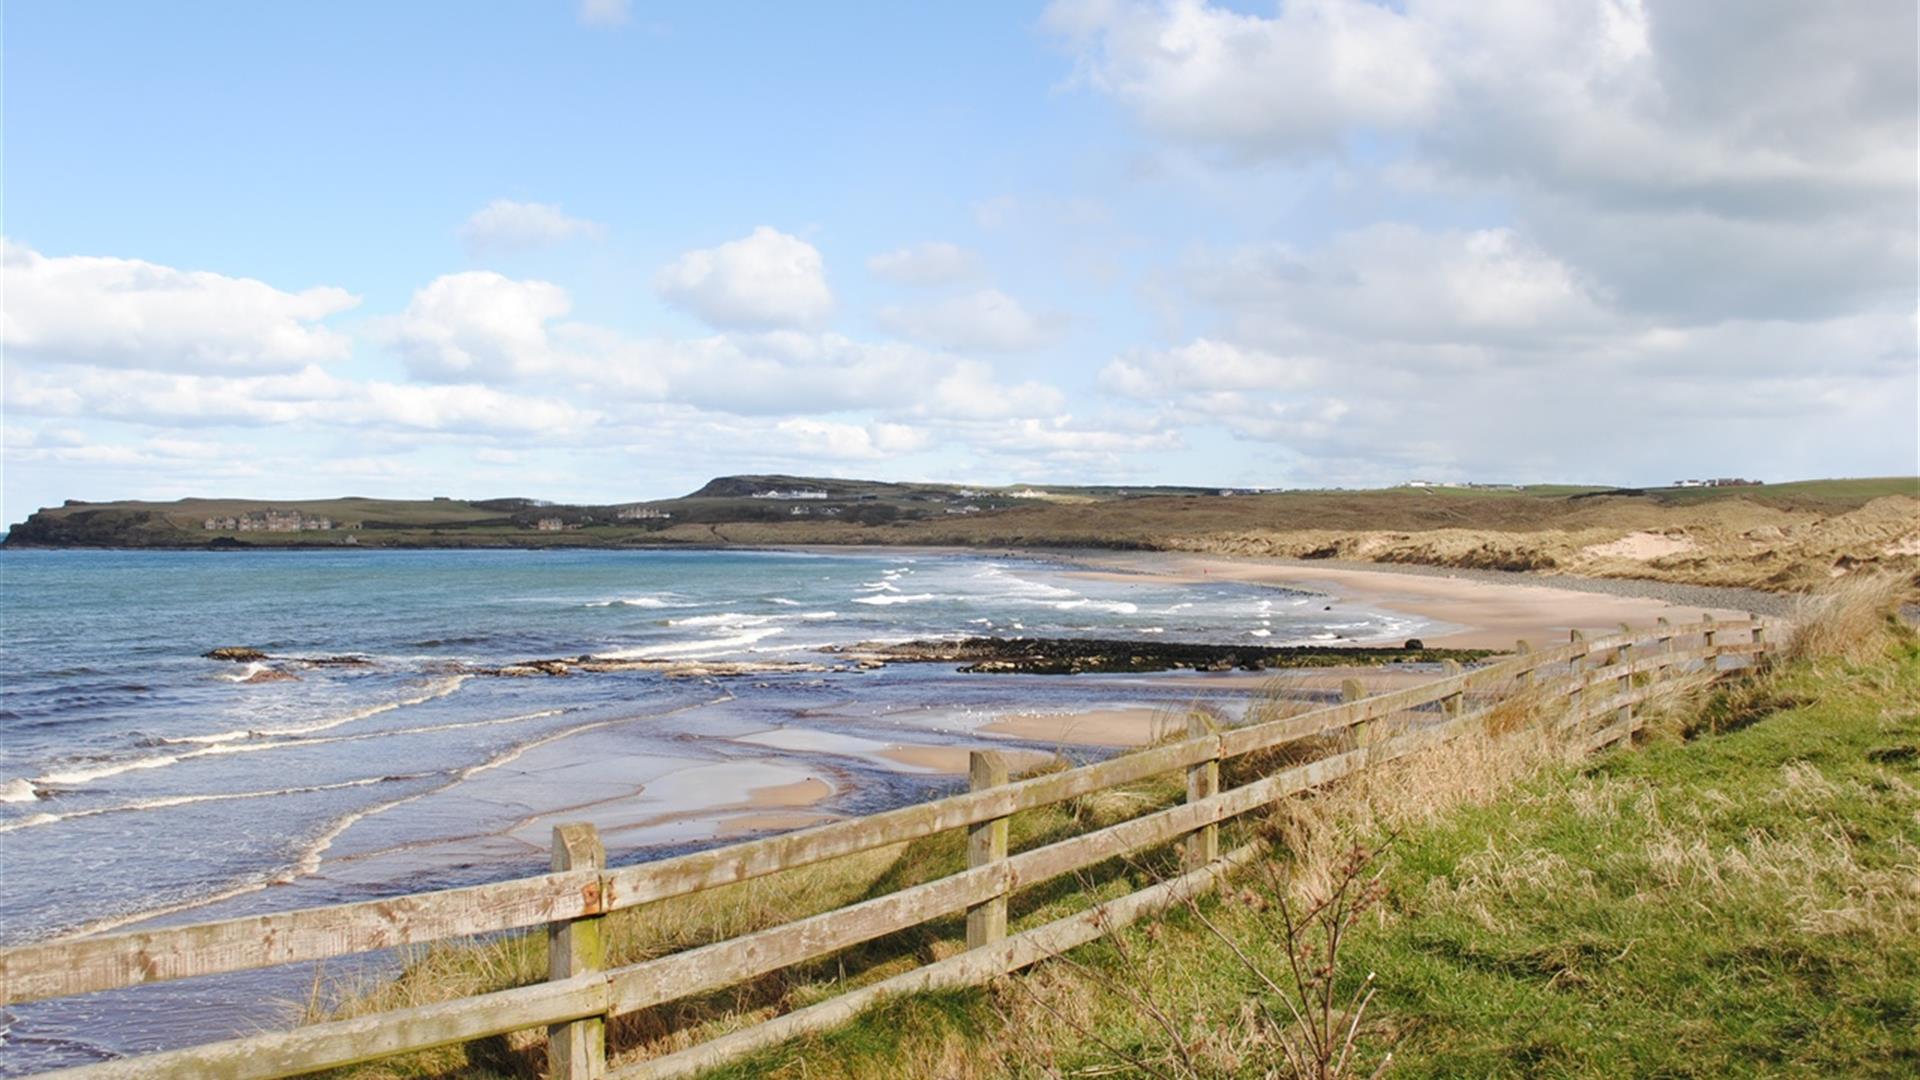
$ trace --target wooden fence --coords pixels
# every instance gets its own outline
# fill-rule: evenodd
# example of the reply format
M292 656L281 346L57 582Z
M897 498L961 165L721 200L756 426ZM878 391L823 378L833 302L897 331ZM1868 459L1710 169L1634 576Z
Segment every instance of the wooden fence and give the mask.
M1257 843L1219 851L1220 824L1291 796L1460 737L1485 736L1488 713L1511 694L1525 693L1575 752L1588 752L1629 738L1640 723L1638 706L1661 694L1711 681L1730 669L1726 657L1757 658L1770 647L1758 619L1697 623L1656 625L1534 651L1523 641L1511 658L1396 691L1366 697L1349 681L1342 704L1222 731L1196 720L1186 738L1080 767L1010 782L1000 754L976 753L969 792L852 820L612 870L591 825L556 827L551 873L493 884L168 928L59 940L0 951L0 1005L358 954L481 934L545 927L550 945L549 981L459 999L42 1074L78 1078L185 1076L240 1079L289 1076L528 1029L547 1029L550 1072L556 1079L681 1077L800 1034L838 1025L888 996L980 983L1085 943L1202 890L1261 853ZM967 829L968 869L817 915L623 967L605 968L600 928L607 913L954 830ZM608 1018L726 987L964 910L966 951L683 1050L607 1071L604 1037ZM1006 902L1018 889L1172 842L1181 843L1182 873L1152 886L1009 937ZM1006 822L1013 813L1180 771L1186 778L1186 801L1054 843L1009 854ZM1222 790L1221 762L1314 737L1331 752Z

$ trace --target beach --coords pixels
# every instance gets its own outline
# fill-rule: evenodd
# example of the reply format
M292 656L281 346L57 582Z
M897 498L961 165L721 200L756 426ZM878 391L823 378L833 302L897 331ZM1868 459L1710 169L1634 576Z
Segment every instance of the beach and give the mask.
M1195 583L1225 581L1309 590L1330 597L1335 604L1354 604L1400 612L1442 624L1442 629L1421 638L1429 646L1511 649L1519 639L1538 647L1566 640L1572 630L1593 634L1618 628L1619 624L1647 625L1662 617L1674 622L1697 622L1703 614L1730 619L1747 613L1743 608L1689 606L1657 595L1673 589L1649 584L1642 591L1653 595L1631 595L1626 591L1589 591L1555 579L1506 575L1507 581L1467 574L1411 573L1238 558L1177 554L1077 554L1074 560L1090 567L1074 576L1119 581L1144 576Z

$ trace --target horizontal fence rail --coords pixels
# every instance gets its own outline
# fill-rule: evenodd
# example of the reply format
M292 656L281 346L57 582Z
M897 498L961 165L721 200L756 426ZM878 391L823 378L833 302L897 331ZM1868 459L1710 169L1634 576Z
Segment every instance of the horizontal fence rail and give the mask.
M1756 661L1771 647L1759 619L1705 620L1584 638L1536 651L1523 642L1508 659L1371 697L1350 682L1338 705L1227 730L1192 723L1187 738L1064 771L1008 782L998 754L975 753L974 789L945 799L610 871L590 825L557 826L553 872L499 883L190 925L61 940L0 950L0 1006L537 927L550 935L550 978L533 985L44 1074L77 1078L196 1076L238 1079L288 1076L529 1029L549 1030L549 1073L560 1080L681 1076L805 1032L839 1024L888 995L980 983L1082 944L1203 889L1261 852L1254 844L1219 853L1219 826L1233 819L1362 771L1485 730L1489 714L1519 694L1581 753L1631 738L1647 702L1733 671L1722 660ZM600 922L612 912L956 830L969 830L969 868L832 910L626 966L602 969ZM606 1019L714 991L960 912L968 915L966 951L680 1051L607 1071L604 1042ZM1006 898L1031 885L1175 842L1181 844L1181 875L1055 922L1007 935ZM1049 844L1007 854L1005 823L1015 813L1169 774L1186 775L1186 801ZM1221 763L1312 739L1323 755L1222 790Z

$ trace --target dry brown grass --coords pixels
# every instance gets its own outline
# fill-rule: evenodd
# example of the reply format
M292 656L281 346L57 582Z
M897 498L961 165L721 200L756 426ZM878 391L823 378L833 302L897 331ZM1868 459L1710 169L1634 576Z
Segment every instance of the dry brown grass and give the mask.
M1793 629L1780 655L1783 661L1837 660L1856 663L1878 656L1883 649L1885 633L1890 624L1898 624L1898 609L1914 588L1913 580L1895 573L1885 572L1839 578L1823 589L1800 600L1792 617Z

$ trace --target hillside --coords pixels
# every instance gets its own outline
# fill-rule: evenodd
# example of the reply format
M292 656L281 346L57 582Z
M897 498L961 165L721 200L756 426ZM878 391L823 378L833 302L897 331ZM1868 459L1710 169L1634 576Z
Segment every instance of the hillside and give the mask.
M390 547L626 547L660 545L889 544L1170 550L1270 558L1332 559L1580 574L1798 590L1868 565L1920 572L1920 480L1913 478L1834 480L1719 488L1617 489L1546 486L1515 488L1406 487L1367 491L1232 492L1218 489L1033 485L978 487L770 475L721 477L684 497L626 504L565 505L524 498L397 500L354 498L296 501L222 499L68 504L39 511L9 534L8 546L242 547L333 546Z

